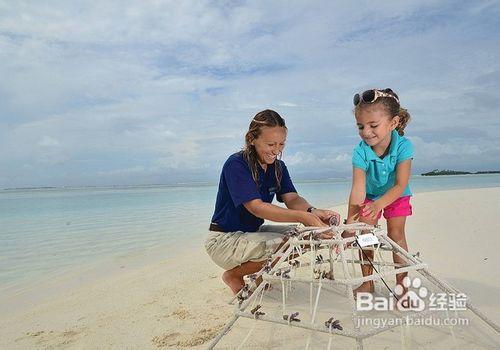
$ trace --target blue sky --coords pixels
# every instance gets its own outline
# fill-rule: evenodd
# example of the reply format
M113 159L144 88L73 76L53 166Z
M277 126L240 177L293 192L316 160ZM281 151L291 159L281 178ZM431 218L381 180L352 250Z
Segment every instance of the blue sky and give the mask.
M284 158L295 180L350 176L352 147L359 141L352 113L352 94L370 87L392 87L413 116L406 133L415 145L414 174L438 168L465 170L500 170L500 97L500 3L496 1L386 1L377 3L366 1L199 1L78 1L0 1L0 187L162 184L197 181L216 182L226 157L242 147L244 134L253 115L264 108L273 108L286 118L289 131Z

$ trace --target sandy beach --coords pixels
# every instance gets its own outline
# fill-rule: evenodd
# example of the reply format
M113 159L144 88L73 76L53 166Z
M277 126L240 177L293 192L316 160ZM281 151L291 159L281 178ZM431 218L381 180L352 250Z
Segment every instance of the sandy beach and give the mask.
M233 306L227 304L232 294L220 279L222 270L210 261L201 244L206 232L200 232L199 248L180 253L177 257L160 261L146 267L125 269L107 278L91 282L82 287L62 292L40 304L21 307L0 316L0 349L111 349L204 348L232 316ZM435 192L416 194L413 199L414 213L407 224L407 237L411 253L420 252L420 256L433 272L467 294L470 300L491 319L500 325L500 258L496 248L500 245L496 216L499 208L500 188L491 188ZM500 337L489 328L483 325L470 313L466 313L474 320L473 331L458 336L466 348L500 348ZM438 336L427 329L411 346L430 348L448 348L449 343L442 340L448 333ZM236 348L248 331L250 322L237 322L220 348ZM401 347L399 331L395 331L394 337L380 337L365 345L368 349L397 349ZM257 328L254 335L266 340L268 348L281 348L279 343L270 344L269 328ZM345 216L345 205L334 208ZM355 345L353 341L342 340L342 348L347 344ZM304 348L303 341L297 348Z

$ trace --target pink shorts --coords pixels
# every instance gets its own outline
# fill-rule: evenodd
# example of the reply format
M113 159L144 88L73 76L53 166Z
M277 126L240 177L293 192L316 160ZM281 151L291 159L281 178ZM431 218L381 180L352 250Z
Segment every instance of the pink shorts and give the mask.
M387 219L395 217L408 216L412 215L412 207L410 203L410 196L405 196L399 198L387 206L383 210L383 216ZM373 200L366 198L364 204L368 203L373 202ZM382 211L380 211L377 217L377 220L381 218L382 214Z

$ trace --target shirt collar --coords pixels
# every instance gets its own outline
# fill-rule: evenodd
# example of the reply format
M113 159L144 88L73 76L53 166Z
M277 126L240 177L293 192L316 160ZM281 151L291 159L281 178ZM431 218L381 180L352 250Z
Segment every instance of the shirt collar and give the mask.
M391 137L390 148L388 153L386 157L389 156L397 156L397 146L399 142L400 137L396 129L391 132ZM364 141L362 141L362 146L365 151L367 158L368 161L375 160L381 160L375 153L371 147Z
M389 153L388 155L393 156L397 156L397 152L400 136L397 130L393 130L391 136L391 141Z
M274 173L274 163L267 165L267 169L265 172L264 170L260 164L258 166L258 170L259 174L263 175L271 173Z

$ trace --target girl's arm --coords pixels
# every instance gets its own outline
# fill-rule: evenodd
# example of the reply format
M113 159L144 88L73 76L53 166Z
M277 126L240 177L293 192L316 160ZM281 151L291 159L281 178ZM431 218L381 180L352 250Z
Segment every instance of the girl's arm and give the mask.
M363 215L374 217L384 208L392 203L402 195L404 191L408 184L411 171L411 158L398 164L396 168L396 177L394 186L389 190L382 196L369 205L366 206L363 211Z
M307 226L325 226L325 224L315 215L304 210L290 209L284 208L265 202L260 199L255 199L248 202L244 203L245 208L254 215L263 219L278 222L299 222Z
M359 216L359 212L360 206L364 201L366 196L366 175L365 171L357 167L353 167L353 172L351 194L350 192L348 209L347 224L356 222Z

